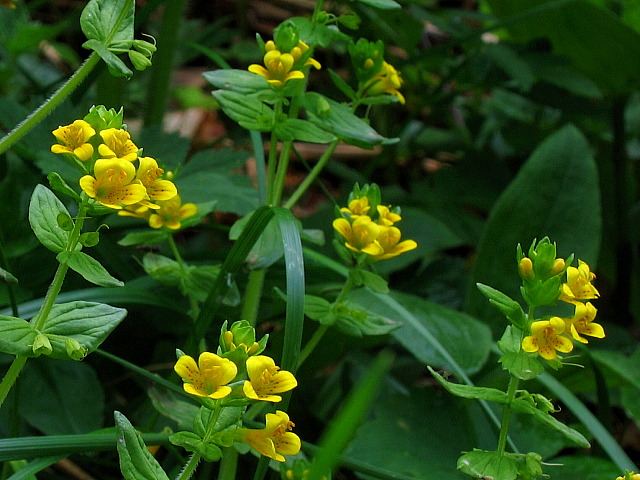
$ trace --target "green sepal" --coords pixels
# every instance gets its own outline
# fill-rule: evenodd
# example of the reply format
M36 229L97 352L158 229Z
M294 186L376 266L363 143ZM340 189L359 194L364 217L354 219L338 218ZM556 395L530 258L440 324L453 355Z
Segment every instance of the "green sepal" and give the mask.
M220 104L224 112L241 126L246 129L265 132L273 130L274 122L275 115L273 110L263 102L253 97L238 92L225 90L218 90L211 93Z
M490 303L503 313L510 322L520 329L525 330L528 328L526 315L520 304L505 294L489 286L480 283L476 283L477 287L484 296L488 299Z
M121 129L126 127L123 123L124 112L122 106L118 112L114 108L108 109L102 105L100 105L91 107L88 114L83 119L92 126L97 132L111 128Z
M82 202L81 198L66 182L57 172L52 172L48 174L47 178L52 189L57 192L62 193L69 196L75 200L79 204Z
M82 233L79 237L79 242L85 247L93 247L99 243L99 234L98 230L93 232L88 232Z
M126 65L121 59L98 40L90 39L83 43L82 47L87 49L94 50L102 59L107 65L109 71L113 76L130 78L133 74L133 71L126 66Z
M385 294L389 292L388 282L380 276L375 273L359 268L352 268L349 272L349 277L355 286L364 286L376 293L380 293Z
M32 350L35 355L38 356L42 354L47 355L51 355L53 348L49 339L46 335L41 334L37 334L34 339L32 347Z
M170 435L169 440L173 445L179 446L190 452L198 453L205 461L212 462L218 461L222 456L222 452L220 448L212 443L206 442L198 435L191 432L183 431Z
M55 195L52 191L42 185L37 185L31 197L29 208L29 220L31 227L39 241L47 248L56 253L62 252L66 247L69 240L69 232L60 227L57 219L60 214L64 214L70 218L69 212L59 199Z
M299 32L300 39L312 46L328 47L328 46L351 41L350 37L333 26L326 25L326 21L312 21L311 19L303 17L292 17L287 20L287 24L292 24L296 26ZM325 17L327 21L329 17Z
M65 264L78 273L86 280L97 285L105 287L119 287L124 286L124 283L110 275L107 271L98 261L86 254L80 251L65 251L58 254L56 258L60 263Z
M120 468L123 475L126 480L169 480L169 478L159 464L148 450L144 442L128 420L122 413L115 411L114 414L118 439L116 444L120 460Z

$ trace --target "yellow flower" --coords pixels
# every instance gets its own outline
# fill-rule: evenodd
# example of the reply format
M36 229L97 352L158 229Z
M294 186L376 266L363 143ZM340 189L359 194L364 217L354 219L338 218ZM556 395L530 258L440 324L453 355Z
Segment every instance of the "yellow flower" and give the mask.
M300 437L290 431L295 425L289 420L289 416L284 412L277 410L275 414L269 413L266 414L266 425L264 429L239 429L239 435L242 441L250 446L263 455L281 462L285 461L284 455L295 455L300 451L301 445Z
M378 205L377 210L379 215L377 223L381 225L390 226L398 222L402 219L400 215L392 212L388 206Z
M596 316L597 310L589 301L585 304L581 303L575 303L575 312L573 317L565 320L565 334L571 335L576 340L582 343L588 343L587 339L580 336L580 334L591 336L597 338L605 338L605 333L603 328L600 324L593 322Z
M243 383L243 391L246 397L252 399L273 402L279 402L283 399L278 395L273 394L289 391L297 386L297 382L293 374L287 371L280 371L280 367L276 366L274 360L268 356L258 355L247 358L246 364L247 372L249 379Z
M524 338L522 344L523 350L530 353L537 352L546 360L554 360L557 356L557 351L564 353L572 352L573 344L568 338L561 336L565 329L565 323L563 319L558 317L553 317L548 320L544 320L533 322L530 329L531 335Z
M180 357L175 364L174 369L179 376L183 379L184 383L183 387L186 392L193 395L215 399L220 399L229 395L233 389L226 384L232 382L237 373L237 366L230 360L209 352L203 352L199 357L197 365L193 357L186 355Z
M138 147L134 144L130 138L130 134L124 129L109 128L101 131L100 135L105 143L99 145L98 150L101 156L105 158L116 158L133 162L137 159L138 153Z
M168 180L157 178L164 173L163 169L159 168L156 160L150 157L139 157L139 166L135 177L145 186L149 199L154 200L168 200L177 195L177 189L174 183ZM157 206L150 205L151 209Z
M380 231L375 241L381 246L383 253L373 256L377 260L381 260L391 258L399 255L405 252L417 248L417 243L413 240L407 240L400 242L401 232L397 227L389 226L381 226Z
M149 218L149 225L153 228L158 229L164 227L175 230L181 228L181 220L191 217L197 213L197 205L190 203L182 204L180 196L177 194L168 200L161 200L156 203L160 208L154 211Z
M278 50L274 49L266 52L263 61L266 68L258 64L252 64L247 69L251 72L263 76L272 86L281 87L289 80L294 79L301 79L305 78L304 73L298 70L292 70L295 60L294 56L289 53L282 53Z
M399 92L403 81L398 71L393 66L384 61L380 72L371 79L365 84L364 89L368 95L373 95L390 94L395 96L399 99L400 103L405 104L405 97Z
M629 472L624 476L620 476L615 479L617 480L640 480L640 474L634 474L633 472Z
M144 201L131 205L129 205L118 211L118 215L123 216L129 216L145 220L148 220L151 213L150 205L148 202Z
M73 154L82 161L86 161L93 155L94 149L92 145L86 142L95 134L95 130L85 120L75 120L72 124L55 129L52 133L62 144L56 144L51 146L51 151L56 154L67 153Z
M342 212L349 213L352 218L362 215L366 215L370 209L368 197L364 196L363 197L357 198L349 202L348 207L344 207L339 210Z
M590 271L589 265L585 262L579 260L579 267L568 267L567 272L567 282L561 286L561 292L559 299L566 302L575 304L579 300L594 299L599 297L599 292L591 283L595 278L595 274Z
M310 47L303 41L299 40L298 45L292 49L290 53L294 58L296 62L299 61L303 54L308 51ZM321 64L317 61L310 57L305 61L304 66L312 66L316 69L321 69Z
M336 231L346 239L345 246L351 250L358 253L362 252L374 256L383 254L384 250L376 241L381 228L367 215L359 215L351 222L343 218L338 218L333 221L333 226Z
M132 163L120 159L115 158L111 159L101 159L97 160L94 166L94 176L88 175L83 176L79 182L82 189L89 197L93 198L103 205L115 209L121 209L123 205L133 205L143 200L147 195L145 187L141 183L135 179L135 168Z

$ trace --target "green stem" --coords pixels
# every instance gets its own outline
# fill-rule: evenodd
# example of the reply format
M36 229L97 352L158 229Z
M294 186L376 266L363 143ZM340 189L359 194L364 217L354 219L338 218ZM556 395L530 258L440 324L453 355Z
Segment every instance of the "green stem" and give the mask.
M507 395L509 402L505 404L502 418L497 450L499 454L503 454L505 452L511 413L511 402L515 397L519 381L520 380L512 375L508 386Z
M272 198L271 205L279 205L281 201L290 158L293 145L293 141L283 142L273 186Z
M162 125L168 99L172 73L174 69L174 61L179 39L180 27L186 5L186 0L170 0L164 2L164 10L158 35L158 48L153 61L152 73L147 92L147 107L144 113L144 122L145 126L154 125Z
M223 455L219 467L218 480L235 480L236 476L237 469L238 455L238 451L233 447L225 447L223 450Z
M188 480L192 476L196 469L201 459L200 454L194 452L176 479L177 480Z
M189 273L187 267L180 253L174 238L173 235L170 234L168 238L168 242L171 250L175 258L178 263L184 279L188 278ZM200 310L196 299L190 294L186 294L189 300L192 316L194 319L198 317Z
M28 357L17 356L12 363L0 384L0 407L6 398L18 377L22 369L26 363Z
M314 333L311 338L300 352L298 358L297 369L299 369L304 362L315 348L329 328L329 325L321 325Z
M289 198L284 204L284 208L292 208L321 172L328 162L336 148L339 141L337 140L328 145L328 147L322 155L321 157L313 168Z
M4 153L15 143L26 134L65 99L87 76L100 61L100 56L94 51L70 78L47 100L37 109L33 112L22 122L0 140L0 154Z
M251 326L255 327L257 322L257 318L267 269L259 269L257 270L253 270L249 273L247 286L246 286L243 306L240 318L248 321Z

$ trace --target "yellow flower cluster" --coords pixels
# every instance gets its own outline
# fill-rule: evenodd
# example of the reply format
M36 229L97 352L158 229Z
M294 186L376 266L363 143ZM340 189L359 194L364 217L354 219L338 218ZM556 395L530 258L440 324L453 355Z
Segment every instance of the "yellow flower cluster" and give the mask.
M283 398L277 394L289 391L297 386L297 381L291 372L281 370L270 357L262 355L248 356L244 366L245 374L238 375L239 371L238 366L230 359L208 352L203 352L196 363L195 359L187 355L181 356L173 368L184 381L183 387L186 392L196 396L214 399L233 398L245 398L249 400L278 403ZM276 410L276 414L266 414L266 427L262 429L239 428L235 437L251 446L258 452L275 460L285 462L283 455L295 455L300 450L301 444L299 437L290 431L294 425L285 412ZM244 351L249 353L250 347Z
M333 228L344 238L346 247L353 252L366 254L371 261L378 261L394 257L417 247L417 243L412 240L401 241L401 231L394 224L401 220L401 216L391 211L390 207L381 205L376 206L377 217L375 221L369 214L371 209L368 197L364 196L352 200L347 207L341 209L342 216L333 221Z
M265 43L265 54L263 60L264 66L257 64L253 64L248 67L248 70L263 77L272 85L276 87L281 87L288 81L292 79L305 79L305 73L299 69L306 66L312 66L317 69L321 68L321 64L309 56L303 63L301 60L304 54L309 50L309 46L301 41L289 52L281 52L277 47L274 41L271 40Z
M80 119L66 126L61 126L52 132L59 143L52 145L51 151L56 154L63 154L79 160L83 165L84 170L91 173L80 178L79 185L86 195L102 205L119 211L126 215L147 219L151 227L176 229L181 226L180 220L195 215L197 208L194 204L182 205L176 186L173 182L165 178L165 172L152 157L139 157L139 149L131 139L129 132L121 128L106 128L97 132L87 121Z
M625 475L626 476L620 476L615 479L617 480L640 480L640 474L636 474L632 472L630 472Z
M574 306L574 313L572 317L565 318L554 316L546 320L540 320L532 323L530 329L531 334L523 339L522 346L523 350L530 353L537 352L546 360L554 360L557 356L557 352L568 353L574 349L572 339L582 343L589 343L582 335L598 338L603 338L605 334L603 327L599 324L594 322L597 310L590 302L583 303L583 300L595 299L599 297L599 292L591 283L595 278L595 274L591 272L588 264L580 260L577 268L571 266L567 268L567 281L561 285L558 299ZM528 262L521 262L520 267L521 273L528 271Z

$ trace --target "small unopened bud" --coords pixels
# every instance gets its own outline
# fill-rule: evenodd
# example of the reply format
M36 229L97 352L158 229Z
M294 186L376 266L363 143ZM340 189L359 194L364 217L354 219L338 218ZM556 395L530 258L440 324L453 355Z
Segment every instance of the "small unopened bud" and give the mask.
M258 342L254 342L252 346L247 349L247 355L251 356L255 354L259 349L260 348L260 344Z
M129 50L128 54L131 61L136 70L142 71L148 67L152 64L149 58L143 54L139 52L133 50Z
M49 355L53 352L52 346L47 336L43 334L38 334L35 338L32 347L33 352L38 355L44 354L45 355Z
M364 63L364 69L368 70L374 66L374 62L371 58L367 58Z
M555 275L561 272L565 269L565 263L564 259L560 258L556 258L554 262L552 269L552 274Z
M233 333L228 330L223 333L223 337L226 350L229 351L234 350L237 346L233 343L234 337Z
M524 256L519 263L519 271L521 276L526 279L532 279L534 275L533 270L533 264L530 258Z
M65 337L65 346L67 354L71 359L76 360L82 360L88 354L87 349L82 346L78 341L70 337Z

